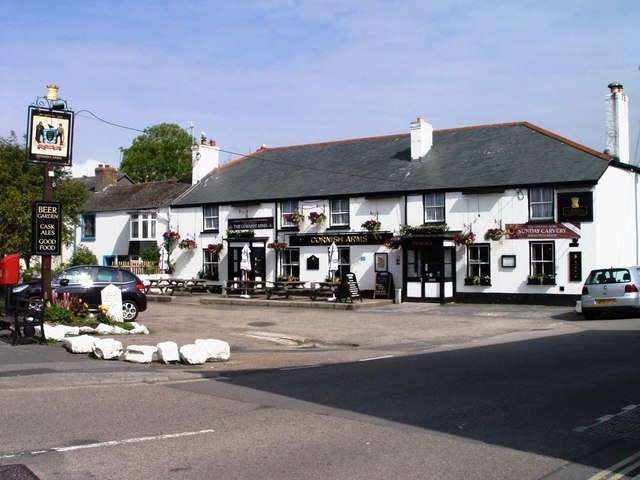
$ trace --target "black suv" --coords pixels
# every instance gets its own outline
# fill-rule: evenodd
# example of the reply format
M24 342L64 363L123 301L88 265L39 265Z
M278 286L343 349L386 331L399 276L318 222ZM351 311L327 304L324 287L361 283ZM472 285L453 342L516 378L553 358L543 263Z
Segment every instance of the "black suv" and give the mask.
M88 304L90 311L97 311L101 301L101 292L106 286L113 284L121 290L123 306L123 321L134 321L140 312L147 309L147 299L143 282L135 275L127 270L112 267L93 265L83 265L69 268L56 274L52 278L51 286L59 299L65 292L81 299ZM28 298L41 297L41 280L35 280L30 282L16 285L11 289L11 303L14 304L18 298Z

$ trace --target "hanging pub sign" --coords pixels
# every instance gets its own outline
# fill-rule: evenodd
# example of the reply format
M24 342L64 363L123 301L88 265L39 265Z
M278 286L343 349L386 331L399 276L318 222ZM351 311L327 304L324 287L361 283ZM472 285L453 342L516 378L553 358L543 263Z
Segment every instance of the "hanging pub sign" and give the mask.
M47 163L63 166L72 166L73 118L73 112L66 110L55 110L30 106L28 114L27 155L28 162Z
M593 196L591 191L585 192L563 192L557 194L557 217L559 222L593 222Z
M34 201L32 204L32 255L60 255L61 251L61 216L62 218L61 205L59 202Z

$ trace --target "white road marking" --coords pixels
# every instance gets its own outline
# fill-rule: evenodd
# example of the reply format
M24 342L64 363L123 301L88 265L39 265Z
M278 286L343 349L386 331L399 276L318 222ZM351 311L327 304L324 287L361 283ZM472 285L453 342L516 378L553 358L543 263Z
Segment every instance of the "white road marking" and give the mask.
M214 433L214 429L205 429L205 430L167 434L151 436L125 439L70 446L62 447L54 447L49 449L28 451L15 454L9 454L0 456L0 460L26 455L33 456L51 452L67 452L85 449L105 447L106 446L115 446L136 443L168 439L185 437L210 433Z
M369 358L361 359L358 361L362 362L371 361L377 360L391 358L395 356L393 355L386 355L384 356L375 357Z

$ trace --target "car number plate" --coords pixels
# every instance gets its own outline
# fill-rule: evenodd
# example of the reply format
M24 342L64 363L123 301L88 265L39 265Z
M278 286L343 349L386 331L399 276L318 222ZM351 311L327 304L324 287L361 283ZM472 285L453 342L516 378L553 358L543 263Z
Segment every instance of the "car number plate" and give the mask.
M599 305L603 305L616 304L616 299L604 299L602 300L595 300L595 304Z

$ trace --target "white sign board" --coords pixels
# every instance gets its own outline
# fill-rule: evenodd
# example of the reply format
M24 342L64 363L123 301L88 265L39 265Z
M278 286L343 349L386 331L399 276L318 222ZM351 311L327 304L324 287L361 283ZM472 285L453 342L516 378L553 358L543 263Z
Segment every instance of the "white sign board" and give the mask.
M101 291L101 304L107 308L108 315L118 322L123 322L122 292L119 288L112 284L110 284Z

